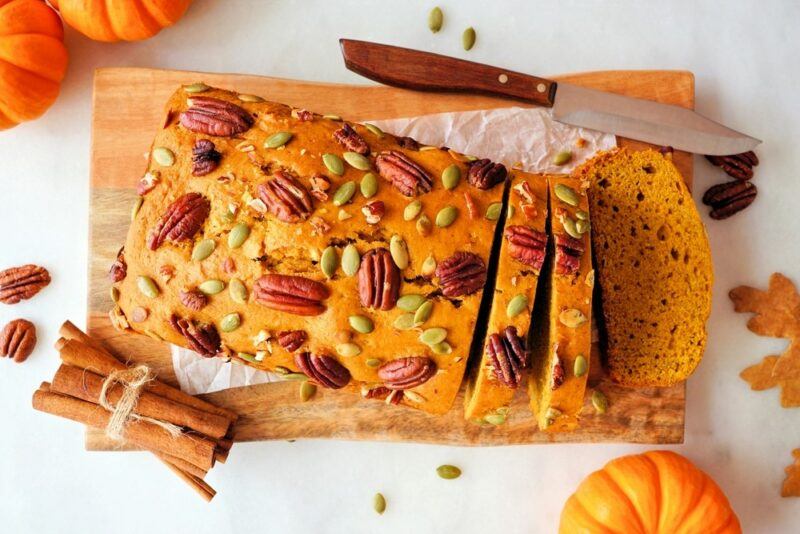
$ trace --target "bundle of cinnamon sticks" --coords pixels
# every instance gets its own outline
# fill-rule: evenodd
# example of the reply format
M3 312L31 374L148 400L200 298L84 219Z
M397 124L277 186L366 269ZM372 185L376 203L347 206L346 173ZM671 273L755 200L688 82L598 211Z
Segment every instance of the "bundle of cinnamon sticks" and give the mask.
M129 418L125 420L122 430L123 439L133 445L150 451L209 502L216 493L203 479L217 461L225 462L232 444L231 431L237 417L234 413L187 394L153 378L146 382L139 393ZM94 428L107 429L114 413L99 404L117 406L125 393L125 383L106 382L108 377L130 369L117 359L98 342L67 321L60 329L61 338L55 343L62 362L51 383L44 382L33 395L33 407L37 410L73 420Z

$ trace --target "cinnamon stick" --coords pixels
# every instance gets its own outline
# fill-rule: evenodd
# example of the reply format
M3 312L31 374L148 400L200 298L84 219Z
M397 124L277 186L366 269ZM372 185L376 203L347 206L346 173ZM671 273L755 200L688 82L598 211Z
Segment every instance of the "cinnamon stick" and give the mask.
M216 494L216 491L207 483L199 477L183 470L176 465L158 455L155 456L175 474L183 480L199 494L206 502L210 502Z
M158 453L154 453L158 458L169 463L183 471L184 471L196 477L201 479L205 477L207 473L207 471L191 464L180 458L168 454Z

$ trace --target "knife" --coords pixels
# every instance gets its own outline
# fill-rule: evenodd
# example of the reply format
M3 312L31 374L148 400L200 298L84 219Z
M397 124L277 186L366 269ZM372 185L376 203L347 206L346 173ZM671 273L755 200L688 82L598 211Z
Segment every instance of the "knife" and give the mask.
M551 108L554 120L568 124L606 132L659 145L704 155L726 155L737 154L754 149L761 141L715 122L691 110L677 106L614 94L431 53L358 40L339 39L346 67L350 70L370 79L389 85L424 91L461 92L479 93L515 99Z

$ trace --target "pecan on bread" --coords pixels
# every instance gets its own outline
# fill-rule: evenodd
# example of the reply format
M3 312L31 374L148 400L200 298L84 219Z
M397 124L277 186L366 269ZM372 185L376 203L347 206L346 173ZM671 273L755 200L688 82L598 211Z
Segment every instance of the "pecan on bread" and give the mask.
M517 388L520 384L523 370L528 367L529 354L524 345L524 340L517 333L517 329L513 326L509 326L499 333L494 333L489 336L485 350L496 378L510 388Z
M188 110L180 114L180 124L192 132L215 136L227 137L239 134L248 130L254 122L253 118L246 110L241 107L226 101L209 97L191 97L191 105Z
M459 251L439 264L436 269L435 273L439 280L442 292L447 297L458 297L472 294L482 289L485 285L487 273L486 266L482 258L476 254L469 252Z
M375 163L380 175L394 186L403 196L412 197L420 193L427 193L432 189L433 180L429 173L403 153L398 151L388 151L380 153L376 158Z
M149 250L156 250L166 241L176 242L191 239L203 225L210 212L210 201L200 193L191 192L178 197L166 210L148 236L147 241Z
M437 367L434 361L427 357L419 356L401 358L387 362L380 366L378 370L378 376L383 382L386 388L393 390L403 390L413 388L427 382L430 378L436 374Z
M303 352L295 355L294 360L299 369L316 383L324 387L335 389L339 389L344 387L350 382L351 376L350 372L334 358L326 355L318 355L307 352Z
M257 302L268 308L297 315L308 316L319 315L325 311L325 307L321 302L329 297L329 291L325 285L320 282L296 275L269 274L263 276L256 281L253 288L254 297Z
M388 310L393 309L398 299L401 278L399 269L393 260L389 251L383 248L369 250L362 258L358 272L358 288L360 301L362 306L379 310Z

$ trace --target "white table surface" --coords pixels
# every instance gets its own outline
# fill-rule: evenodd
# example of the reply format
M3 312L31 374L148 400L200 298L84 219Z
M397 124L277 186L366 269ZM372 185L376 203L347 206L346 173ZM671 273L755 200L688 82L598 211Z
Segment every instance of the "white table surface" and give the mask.
M706 358L689 382L685 445L669 447L689 457L714 477L728 495L747 532L798 532L800 499L781 499L780 486L793 449L800 446L800 410L780 409L777 390L753 393L737 373L766 354L782 352L785 342L757 337L745 329L746 317L734 313L726 294L736 284L766 285L769 274L779 270L800 283L797 204L800 197L799 102L800 3L793 1L725 2L690 0L675 2L625 1L497 2L442 0L446 24L437 36L428 32L425 19L434 2L278 1L198 0L181 23L148 41L131 44L97 44L70 30L66 31L71 63L59 100L43 118L0 134L0 225L3 229L0 268L30 262L46 265L54 282L32 301L0 308L0 323L22 315L37 323L40 340L37 350L23 366L0 360L0 531L9 533L270 532L556 532L562 504L584 476L620 454L641 452L652 447L617 445L551 445L469 449L428 445L317 441L238 444L227 462L208 476L219 493L211 505L204 503L155 460L143 453L84 453L82 431L76 424L33 412L30 405L31 392L54 372L58 362L51 347L59 324L67 317L83 325L86 309L88 176L92 74L96 67L133 66L252 73L291 78L352 83L367 83L343 68L336 38L347 36L419 48L538 74L607 69L689 69L697 76L697 110L764 140L756 177L760 195L748 210L722 223L706 218L716 267L715 296ZM698 157L695 197L726 176ZM434 470L441 463L459 464L465 474L456 481L440 480ZM478 32L477 44L470 53L461 51L460 31L471 24ZM389 510L381 517L371 511L374 492L385 493Z

